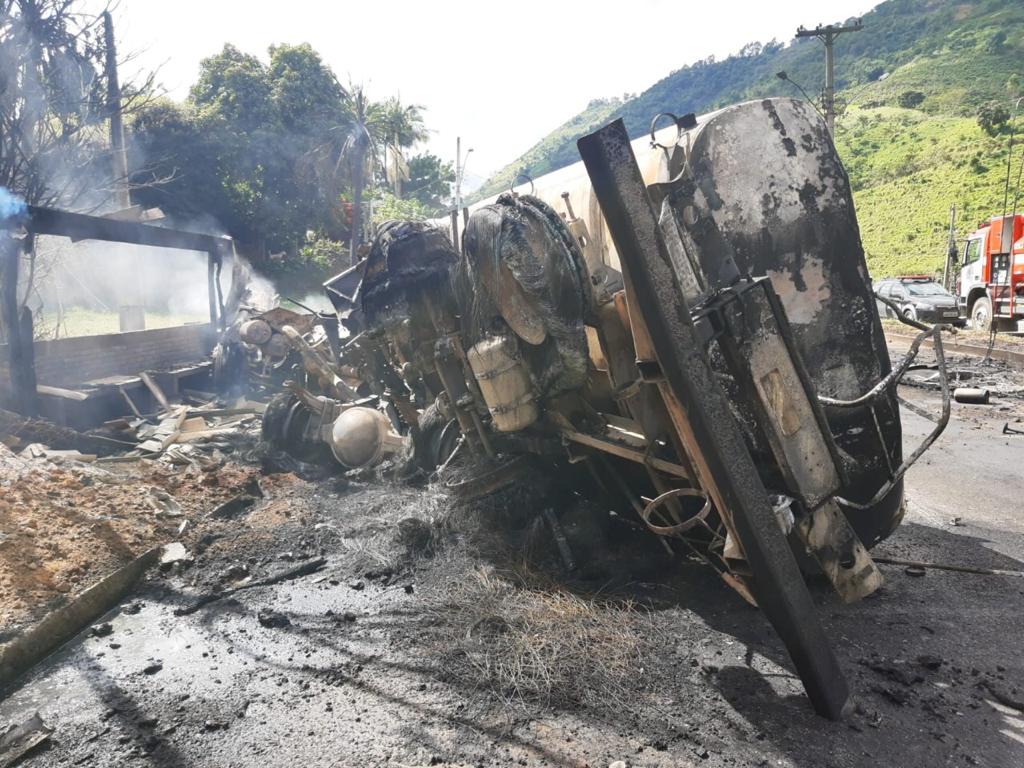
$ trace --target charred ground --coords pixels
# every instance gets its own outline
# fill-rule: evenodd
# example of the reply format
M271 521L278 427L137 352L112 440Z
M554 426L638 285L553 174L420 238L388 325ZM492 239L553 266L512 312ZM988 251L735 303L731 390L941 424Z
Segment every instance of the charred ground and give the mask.
M1018 636L1024 581L1017 577L884 567L888 584L864 604L844 606L826 589L815 589L814 598L855 694L855 711L841 724L814 716L780 643L763 618L705 568L686 562L672 564L623 520L592 524L600 508L535 482L469 505L455 503L435 486L411 486L377 478L306 479L274 463L236 468L230 459L213 477L235 472L257 476L265 496L227 525L209 520L212 498L181 503L197 534L187 542L195 561L154 574L135 598L40 668L0 705L3 719L14 722L38 710L54 731L47 749L25 760L25 765L254 765L262 763L324 765L607 765L619 759L631 765L1012 765L1020 761L1024 670L1008 639ZM1001 434L1002 424L1022 417L1020 401L1005 397L988 408L958 407L946 437L909 477L907 522L873 553L883 557L1018 571L1024 569L1024 530L1011 511L1021 489L1011 467L1019 437ZM273 586L243 590L186 615L174 615L201 596L270 575L321 556L327 560L322 571ZM564 531L581 567L569 575L537 514L551 501L575 507L563 515ZM905 386L902 393L924 409L936 407L935 394ZM907 440L920 439L929 422L907 415ZM189 485L163 483L185 499ZM1005 481L986 482L1001 467Z

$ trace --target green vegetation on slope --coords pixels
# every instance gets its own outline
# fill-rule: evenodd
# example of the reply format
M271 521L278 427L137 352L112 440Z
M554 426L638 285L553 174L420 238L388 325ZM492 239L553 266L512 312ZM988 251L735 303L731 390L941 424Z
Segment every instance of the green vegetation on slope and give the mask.
M1002 211L1007 152L1006 136L988 137L972 118L927 115L918 110L883 107L870 109L850 109L837 132L837 146L850 175L862 238L872 273L878 277L900 273L930 273L940 269L946 248L950 205L957 204L959 233L972 231L978 223Z
M1024 5L1016 0L888 0L863 17L865 31L840 37L836 44L838 103L850 105L837 127L836 141L852 181L863 238L873 273L935 270L943 258L949 206L955 202L961 212L961 232L973 229L977 221L1001 211L1006 157L1006 135L988 136L975 121L979 109L990 103L1009 104L1024 78ZM578 160L575 139L616 117L623 117L632 136L645 134L652 116L660 112L704 112L746 99L796 94L775 76L781 70L814 94L823 79L823 47L815 40L794 41L792 45L752 43L724 61L705 60L677 70L629 102L598 100L490 179L477 194L482 198L508 187L514 175L522 170L536 177Z

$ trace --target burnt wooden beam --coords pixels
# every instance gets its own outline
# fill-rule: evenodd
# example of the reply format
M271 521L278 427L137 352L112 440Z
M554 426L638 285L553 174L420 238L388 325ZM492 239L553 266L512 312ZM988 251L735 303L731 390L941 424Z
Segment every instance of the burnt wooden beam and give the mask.
M68 237L73 240L95 240L220 254L224 251L230 252L231 242L229 238L158 227L129 221L125 221L28 205L28 218L24 225L33 234Z

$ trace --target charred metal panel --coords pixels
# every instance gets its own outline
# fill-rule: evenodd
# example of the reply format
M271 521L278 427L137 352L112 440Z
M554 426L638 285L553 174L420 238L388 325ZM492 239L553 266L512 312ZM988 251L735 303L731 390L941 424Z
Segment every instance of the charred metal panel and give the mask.
M410 305L422 294L431 290L440 293L432 297L439 305L449 296L450 273L458 260L458 254L445 234L440 230L422 222L391 220L381 225L366 261L362 284L358 294L365 321L370 326L390 324L408 319L412 313Z
M721 388L715 378L694 327L679 282L621 119L605 128L580 140L578 145L617 248L627 281L632 284L660 367L672 391L685 410L707 472L705 488L714 485L732 517L754 575L757 601L784 641L817 712L833 719L840 717L848 698L848 687L815 614L814 607L778 523L764 487Z
M764 278L753 282L745 281L723 293L706 311L720 327L719 343L729 363L730 371L746 394L786 481L789 493L799 498L807 509L815 509L841 487L835 460L835 449L813 392L790 351L783 329L784 316L781 323L772 305L770 283Z
M769 277L785 309L799 351L819 395L855 399L890 371L888 354L871 288L847 177L824 124L807 103L790 99L768 99L734 106L701 118L696 128L684 134L664 172L668 179L684 171L696 181L698 204L705 205L731 247L741 273ZM888 445L895 446L896 455L888 459L880 453L873 420L867 409L825 409L829 424L844 461L847 478L842 495L855 501L867 501L889 477L890 462L900 464L901 429L894 392L886 400L878 409L880 425ZM890 533L901 517L902 488L900 484L871 510L846 512L861 537L870 546ZM703 270L713 289L720 264L704 263Z

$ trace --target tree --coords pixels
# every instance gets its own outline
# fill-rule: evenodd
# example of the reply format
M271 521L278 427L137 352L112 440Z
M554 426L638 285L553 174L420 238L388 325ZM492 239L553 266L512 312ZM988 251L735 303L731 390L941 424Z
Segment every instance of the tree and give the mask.
M1006 83L1006 88L1011 98L1015 99L1024 94L1024 86L1022 86L1022 82L1021 75L1017 73L1012 73L1009 77Z
M392 219L400 219L423 220L430 217L432 211L428 210L423 204L414 198L406 199L400 199L389 192L383 191L375 201L373 208L373 222L375 226Z
M347 123L336 127L334 131L342 136L336 168L346 168L352 187L352 218L350 248L351 264L358 262L358 249L362 241L363 213L363 194L368 174L372 176L378 148L383 140L387 126L385 109L381 105L370 101L362 85L350 87L348 99L346 103Z
M392 97L382 105L385 143L385 148L391 155L393 161L384 163L388 176L393 180L395 197L402 198L402 179L407 171L404 165L403 149L410 148L428 137L422 114L423 106L415 104L403 105L398 97Z
M1003 30L998 30L990 36L986 42L985 48L988 53L998 55L1004 53L1006 49L1007 33Z
M900 94L898 98L898 105L903 108L912 109L922 104L925 99L925 94L921 91L905 91Z
M977 122L984 132L990 136L996 136L1010 120L1010 112L1004 105L997 103L989 103L979 108L977 114Z
M294 273L296 264L284 264L285 258L271 259L270 253L286 253L286 258L302 263L307 230L322 231L327 238L340 239L349 235L339 200L343 186L321 176L313 161L317 148L329 143L334 129L347 124L346 92L310 45L274 46L269 49L269 66L229 45L216 55L202 61L198 79L185 105L157 104L135 121L134 149L137 156L150 159L170 182L144 196L143 202L161 207L180 222L195 226L197 218L212 218L236 239L247 256L268 271Z
M316 133L340 121L347 94L335 76L309 44L305 43L297 46L285 45L271 46L268 77L271 87L271 97L282 125L288 130L306 134Z
M409 158L409 179L405 188L408 197L417 201L432 213L438 213L444 210L451 193L452 185L455 180L455 172L451 163L443 161L432 153L426 152Z
M246 132L271 125L275 117L272 89L267 69L256 57L243 53L232 45L226 43L221 52L200 61L200 77L190 90L189 101L202 111L219 116Z
M78 0L0 0L0 184L32 204L99 207L106 202L112 187L109 146L102 127L108 117L103 70L102 18L85 11ZM148 81L125 88L135 94L122 109L129 111L149 95Z

